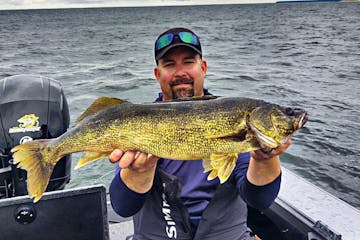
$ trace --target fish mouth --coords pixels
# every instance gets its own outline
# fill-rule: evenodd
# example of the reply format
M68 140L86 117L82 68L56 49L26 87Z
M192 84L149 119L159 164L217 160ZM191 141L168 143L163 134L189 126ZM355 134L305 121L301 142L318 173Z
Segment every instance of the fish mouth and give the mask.
M308 120L308 114L305 112L304 112L300 115L300 119L298 123L296 128L294 129L297 130L301 128L305 125Z

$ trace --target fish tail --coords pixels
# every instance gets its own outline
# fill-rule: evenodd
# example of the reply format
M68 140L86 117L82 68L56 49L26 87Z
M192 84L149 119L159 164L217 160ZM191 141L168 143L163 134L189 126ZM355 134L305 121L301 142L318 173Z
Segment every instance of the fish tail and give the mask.
M22 144L12 148L14 163L18 163L17 167L23 169L27 171L27 185L29 196L34 199L34 203L35 202L39 201L45 191L49 181L52 172L57 161L52 159L55 155L50 153L51 149L52 150L49 144L50 140L48 139L41 139ZM60 159L61 157L57 158Z

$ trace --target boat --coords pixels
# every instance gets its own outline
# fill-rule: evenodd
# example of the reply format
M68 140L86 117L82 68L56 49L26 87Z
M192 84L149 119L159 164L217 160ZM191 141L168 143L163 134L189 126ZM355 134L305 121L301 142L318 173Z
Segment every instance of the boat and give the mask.
M323 190L286 168L282 166L282 182L279 194L275 201L268 209L261 211L248 207L248 226L263 240L358 240L360 236L360 211L342 200ZM108 211L110 226L110 240L123 239L132 234L133 227L131 218L122 218L114 214L113 210L109 206Z
M12 162L10 149L17 144L39 138L50 138L58 136L65 132L69 125L69 115L66 99L59 82L42 76L26 75L17 75L0 80L0 215L0 240L24 239L51 240L64 239L89 240L93 239L100 240L130 239L133 232L133 225L132 218L123 218L117 215L112 209L105 185L96 185L69 189L65 189L65 185L70 181L70 156L65 157L58 163L52 176L46 192L41 200L35 203L27 196L26 185L26 172L17 168ZM357 240L360 236L360 211L352 206L319 188L290 170L283 167L281 189L276 200L268 209L261 211L248 207L248 224L261 239L292 240Z

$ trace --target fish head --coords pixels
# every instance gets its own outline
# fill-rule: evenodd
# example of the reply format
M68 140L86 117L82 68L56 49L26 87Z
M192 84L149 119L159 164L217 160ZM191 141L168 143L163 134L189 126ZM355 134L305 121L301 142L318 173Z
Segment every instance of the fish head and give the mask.
M247 119L247 123L250 128L255 135L259 143L262 148L274 148L286 142L298 129L302 128L308 119L307 114L304 110L296 108L280 107L282 106L268 104L264 104L263 106L256 107L249 115Z

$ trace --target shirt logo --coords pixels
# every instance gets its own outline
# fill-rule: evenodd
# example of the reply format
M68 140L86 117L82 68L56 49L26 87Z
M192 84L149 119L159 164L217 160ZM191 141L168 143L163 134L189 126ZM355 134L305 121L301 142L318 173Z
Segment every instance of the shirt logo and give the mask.
M38 122L39 118L34 114L27 114L18 119L17 122L19 122L19 124L18 126L14 126L9 129L9 133L16 133L33 132L40 131L39 120Z
M162 211L163 215L164 213L164 218L166 222L166 226L165 230L168 237L172 239L176 239L177 237L177 233L176 224L174 220L172 219L171 215L171 211L170 206L167 201L166 198L165 193L162 194L162 195L163 202ZM166 184L164 182L163 184L164 192L165 192L165 188Z

